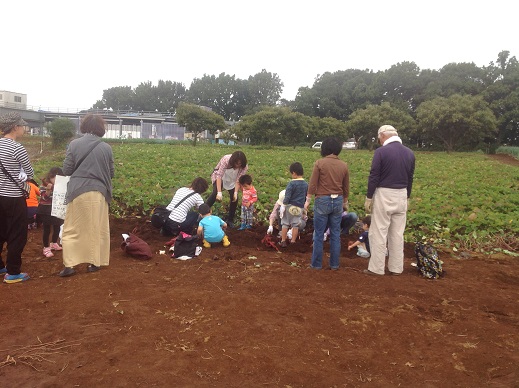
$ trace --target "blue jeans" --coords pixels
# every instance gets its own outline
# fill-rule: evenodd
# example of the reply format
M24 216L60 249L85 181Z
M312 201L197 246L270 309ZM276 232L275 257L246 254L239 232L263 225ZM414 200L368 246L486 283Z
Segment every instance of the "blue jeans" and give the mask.
M313 249L311 263L312 268L322 269L323 243L323 235L328 225L330 229L330 267L333 269L339 269L339 259L341 247L340 239L343 197L332 198L329 196L323 196L315 199L314 204L314 222Z
M342 234L347 235L348 235L350 230L356 223L358 219L358 217L356 213L352 212L348 212L347 214L342 216L341 225L342 230Z

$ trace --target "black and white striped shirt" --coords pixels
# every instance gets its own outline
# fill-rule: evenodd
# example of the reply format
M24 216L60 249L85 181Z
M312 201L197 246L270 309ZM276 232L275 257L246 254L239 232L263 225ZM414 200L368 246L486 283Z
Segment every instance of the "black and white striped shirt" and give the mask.
M20 197L24 195L21 188L22 182L19 177L22 168L29 179L33 178L34 174L34 171L30 163L27 152L23 146L17 142L9 138L0 138L0 161L4 167L18 184L13 183L0 167L0 196L9 197Z
M190 209L195 206L199 206L204 203L204 201L200 194L196 193L185 200L179 206L175 208L175 205L178 203L189 194L194 192L191 188L183 187L178 189L169 205L167 207L168 210L171 210L170 219L179 223L181 223L185 220Z

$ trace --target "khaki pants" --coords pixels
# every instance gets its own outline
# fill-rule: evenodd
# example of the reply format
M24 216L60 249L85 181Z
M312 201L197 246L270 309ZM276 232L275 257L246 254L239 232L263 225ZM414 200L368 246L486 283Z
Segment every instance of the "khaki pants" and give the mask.
M395 273L402 273L403 269L404 249L404 232L406 223L407 201L407 189L399 189L377 188L374 193L372 206L371 223L369 231L369 238L371 253L368 269L378 274L385 274L385 268L386 245L389 253L388 260L388 271Z
M63 230L62 244L63 248L63 262L65 267L73 267L82 263L87 263L99 266L105 266L109 265L110 247L109 212L109 207L104 196L100 192L92 191L80 195L67 205L67 210Z

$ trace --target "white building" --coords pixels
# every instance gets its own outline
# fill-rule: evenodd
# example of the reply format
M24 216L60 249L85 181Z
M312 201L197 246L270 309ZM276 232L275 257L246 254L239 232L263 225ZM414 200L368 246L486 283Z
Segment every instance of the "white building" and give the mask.
M27 109L27 96L26 94L7 91L0 90L0 106L5 107L19 109Z

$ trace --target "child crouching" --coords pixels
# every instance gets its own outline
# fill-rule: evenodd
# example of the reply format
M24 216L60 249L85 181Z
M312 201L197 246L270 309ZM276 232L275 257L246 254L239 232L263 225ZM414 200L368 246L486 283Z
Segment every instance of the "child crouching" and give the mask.
M224 231L227 227L227 225L219 216L212 215L210 206L205 203L199 206L199 211L202 217L197 230L197 234L203 241L203 246L206 248L210 248L212 243L218 243L222 242L224 247L228 247L230 244L229 240Z
M359 237L357 241L352 244L348 246L348 251L355 247L359 248L357 249L357 255L364 258L369 258L370 256L369 234L369 230L371 221L371 216L367 216L362 219L362 223L363 223L362 227L364 231Z

